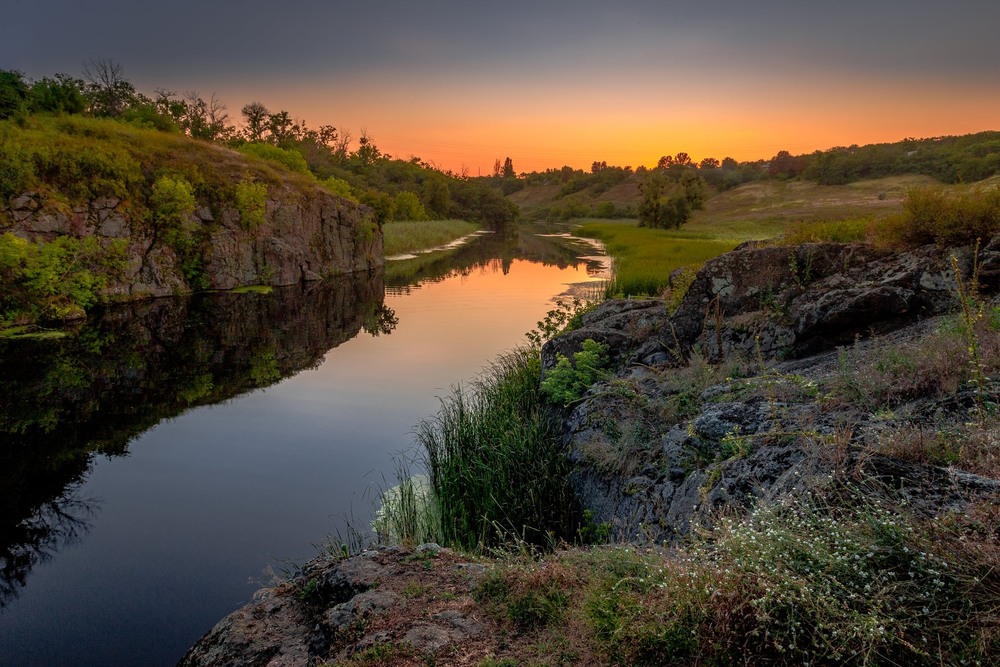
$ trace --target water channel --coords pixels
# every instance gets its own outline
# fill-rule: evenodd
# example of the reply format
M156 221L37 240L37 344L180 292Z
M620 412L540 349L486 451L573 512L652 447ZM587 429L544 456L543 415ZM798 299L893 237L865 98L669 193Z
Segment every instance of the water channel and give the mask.
M272 293L208 294L122 305L97 313L69 338L0 342L0 665L173 665L190 645L227 613L247 602L266 578L265 569L315 557L318 543L350 521L367 526L378 489L393 484L394 457L411 454L413 425L432 413L453 384L475 376L495 355L525 341L524 336L570 286L600 280L606 264L593 247L570 238L524 232L483 235L449 254L389 264L384 274L360 275L316 285L276 289Z

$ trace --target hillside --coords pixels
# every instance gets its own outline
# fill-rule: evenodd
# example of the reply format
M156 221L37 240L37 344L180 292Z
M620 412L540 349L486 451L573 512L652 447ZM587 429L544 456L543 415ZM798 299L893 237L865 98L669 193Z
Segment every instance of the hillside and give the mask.
M0 121L0 244L0 281L6 286L0 301L0 325L76 316L93 303L106 299L125 300L206 289L225 289L254 284L282 285L381 266L381 232L369 210L323 189L310 173L293 173L283 164L178 134L138 128L115 120L35 115L22 122Z

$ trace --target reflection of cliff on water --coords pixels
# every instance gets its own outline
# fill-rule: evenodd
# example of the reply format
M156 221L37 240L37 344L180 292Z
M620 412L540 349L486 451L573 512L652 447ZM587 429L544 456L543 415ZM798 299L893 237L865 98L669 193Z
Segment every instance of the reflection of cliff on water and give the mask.
M364 274L306 286L275 289L272 293L201 294L186 298L148 300L114 307L92 317L75 335L55 340L0 340L0 608L23 585L29 570L61 545L84 535L95 503L78 495L78 487L92 465L95 454L125 455L131 440L164 419L174 417L195 406L213 404L271 384L320 363L325 352L356 336L363 329L374 335L390 332L396 323L395 315L383 305L383 277Z
M581 260L581 253L587 246L578 239L557 235L545 235L555 230L537 226L513 225L501 231L480 236L453 250L433 253L411 259L386 262L386 286L392 288L404 288L422 282L437 282L453 275L465 275L478 268L489 267L507 274L514 259L523 259L561 268L587 263L595 271L600 268L599 263Z

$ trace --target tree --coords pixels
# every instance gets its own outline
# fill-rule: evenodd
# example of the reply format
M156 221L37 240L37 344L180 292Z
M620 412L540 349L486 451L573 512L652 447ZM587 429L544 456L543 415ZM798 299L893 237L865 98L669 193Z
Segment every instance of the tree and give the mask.
M91 113L98 116L120 117L135 100L136 92L134 86L124 78L123 70L120 64L112 60L101 59L88 61L85 65L83 72L84 78L88 84L87 93Z
M241 113L244 118L246 125L244 130L246 141L253 143L262 142L264 138L264 134L267 124L267 119L270 114L269 110L260 102L255 101L245 105L241 110Z
M720 161L713 157L707 157L702 160L698 163L698 168L702 170L711 169L718 169L720 166Z
M269 142L279 146L287 142L296 138L293 129L296 125L287 111L282 110L268 115L267 120L267 129L270 133Z
M203 100L196 91L189 91L185 94L184 111L179 123L182 128L190 137L210 141L219 141L224 139L232 133L232 128L228 125L229 117L224 103L213 93L208 101Z
M366 130L363 129L359 138L359 147L352 156L360 165L367 167L373 166L377 162L384 157L374 142L374 140L368 135Z
M658 160L656 168L662 170L669 169L674 163L674 158L669 155L664 155Z
M679 228L689 220L692 212L703 208L704 198L704 181L693 171L685 170L677 181L672 182L662 170L655 170L648 173L640 185L639 226L658 228Z
M0 70L0 119L7 119L26 111L29 89L22 72L15 70Z
M502 168L501 175L503 179L507 179L516 178L516 174L513 167L511 157L506 157Z
M432 175L423 182L421 195L424 207L428 215L433 219L447 219L450 207L450 194L448 184L444 177Z
M32 111L56 113L79 114L86 110L85 84L82 80L74 78L64 74L56 74L54 79L46 77L32 84L30 92L30 105Z
M429 219L423 206L415 193L407 191L404 191L397 194L394 201L394 216L396 220L419 221Z

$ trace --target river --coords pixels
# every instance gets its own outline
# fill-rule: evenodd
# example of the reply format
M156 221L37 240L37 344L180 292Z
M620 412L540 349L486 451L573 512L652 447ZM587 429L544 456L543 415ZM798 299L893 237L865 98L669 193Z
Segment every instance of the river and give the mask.
M367 527L378 491L394 484L394 460L412 456L412 426L432 413L453 384L473 377L499 353L517 345L570 286L600 280L605 263L591 247L568 238L523 232L479 237L449 255L389 265L385 274L354 276L318 285L276 289L272 293L210 294L121 305L93 315L74 335L58 340L0 341L0 665L171 665L218 620L247 601L266 581L268 568L277 572L315 556L320 543L346 526Z

